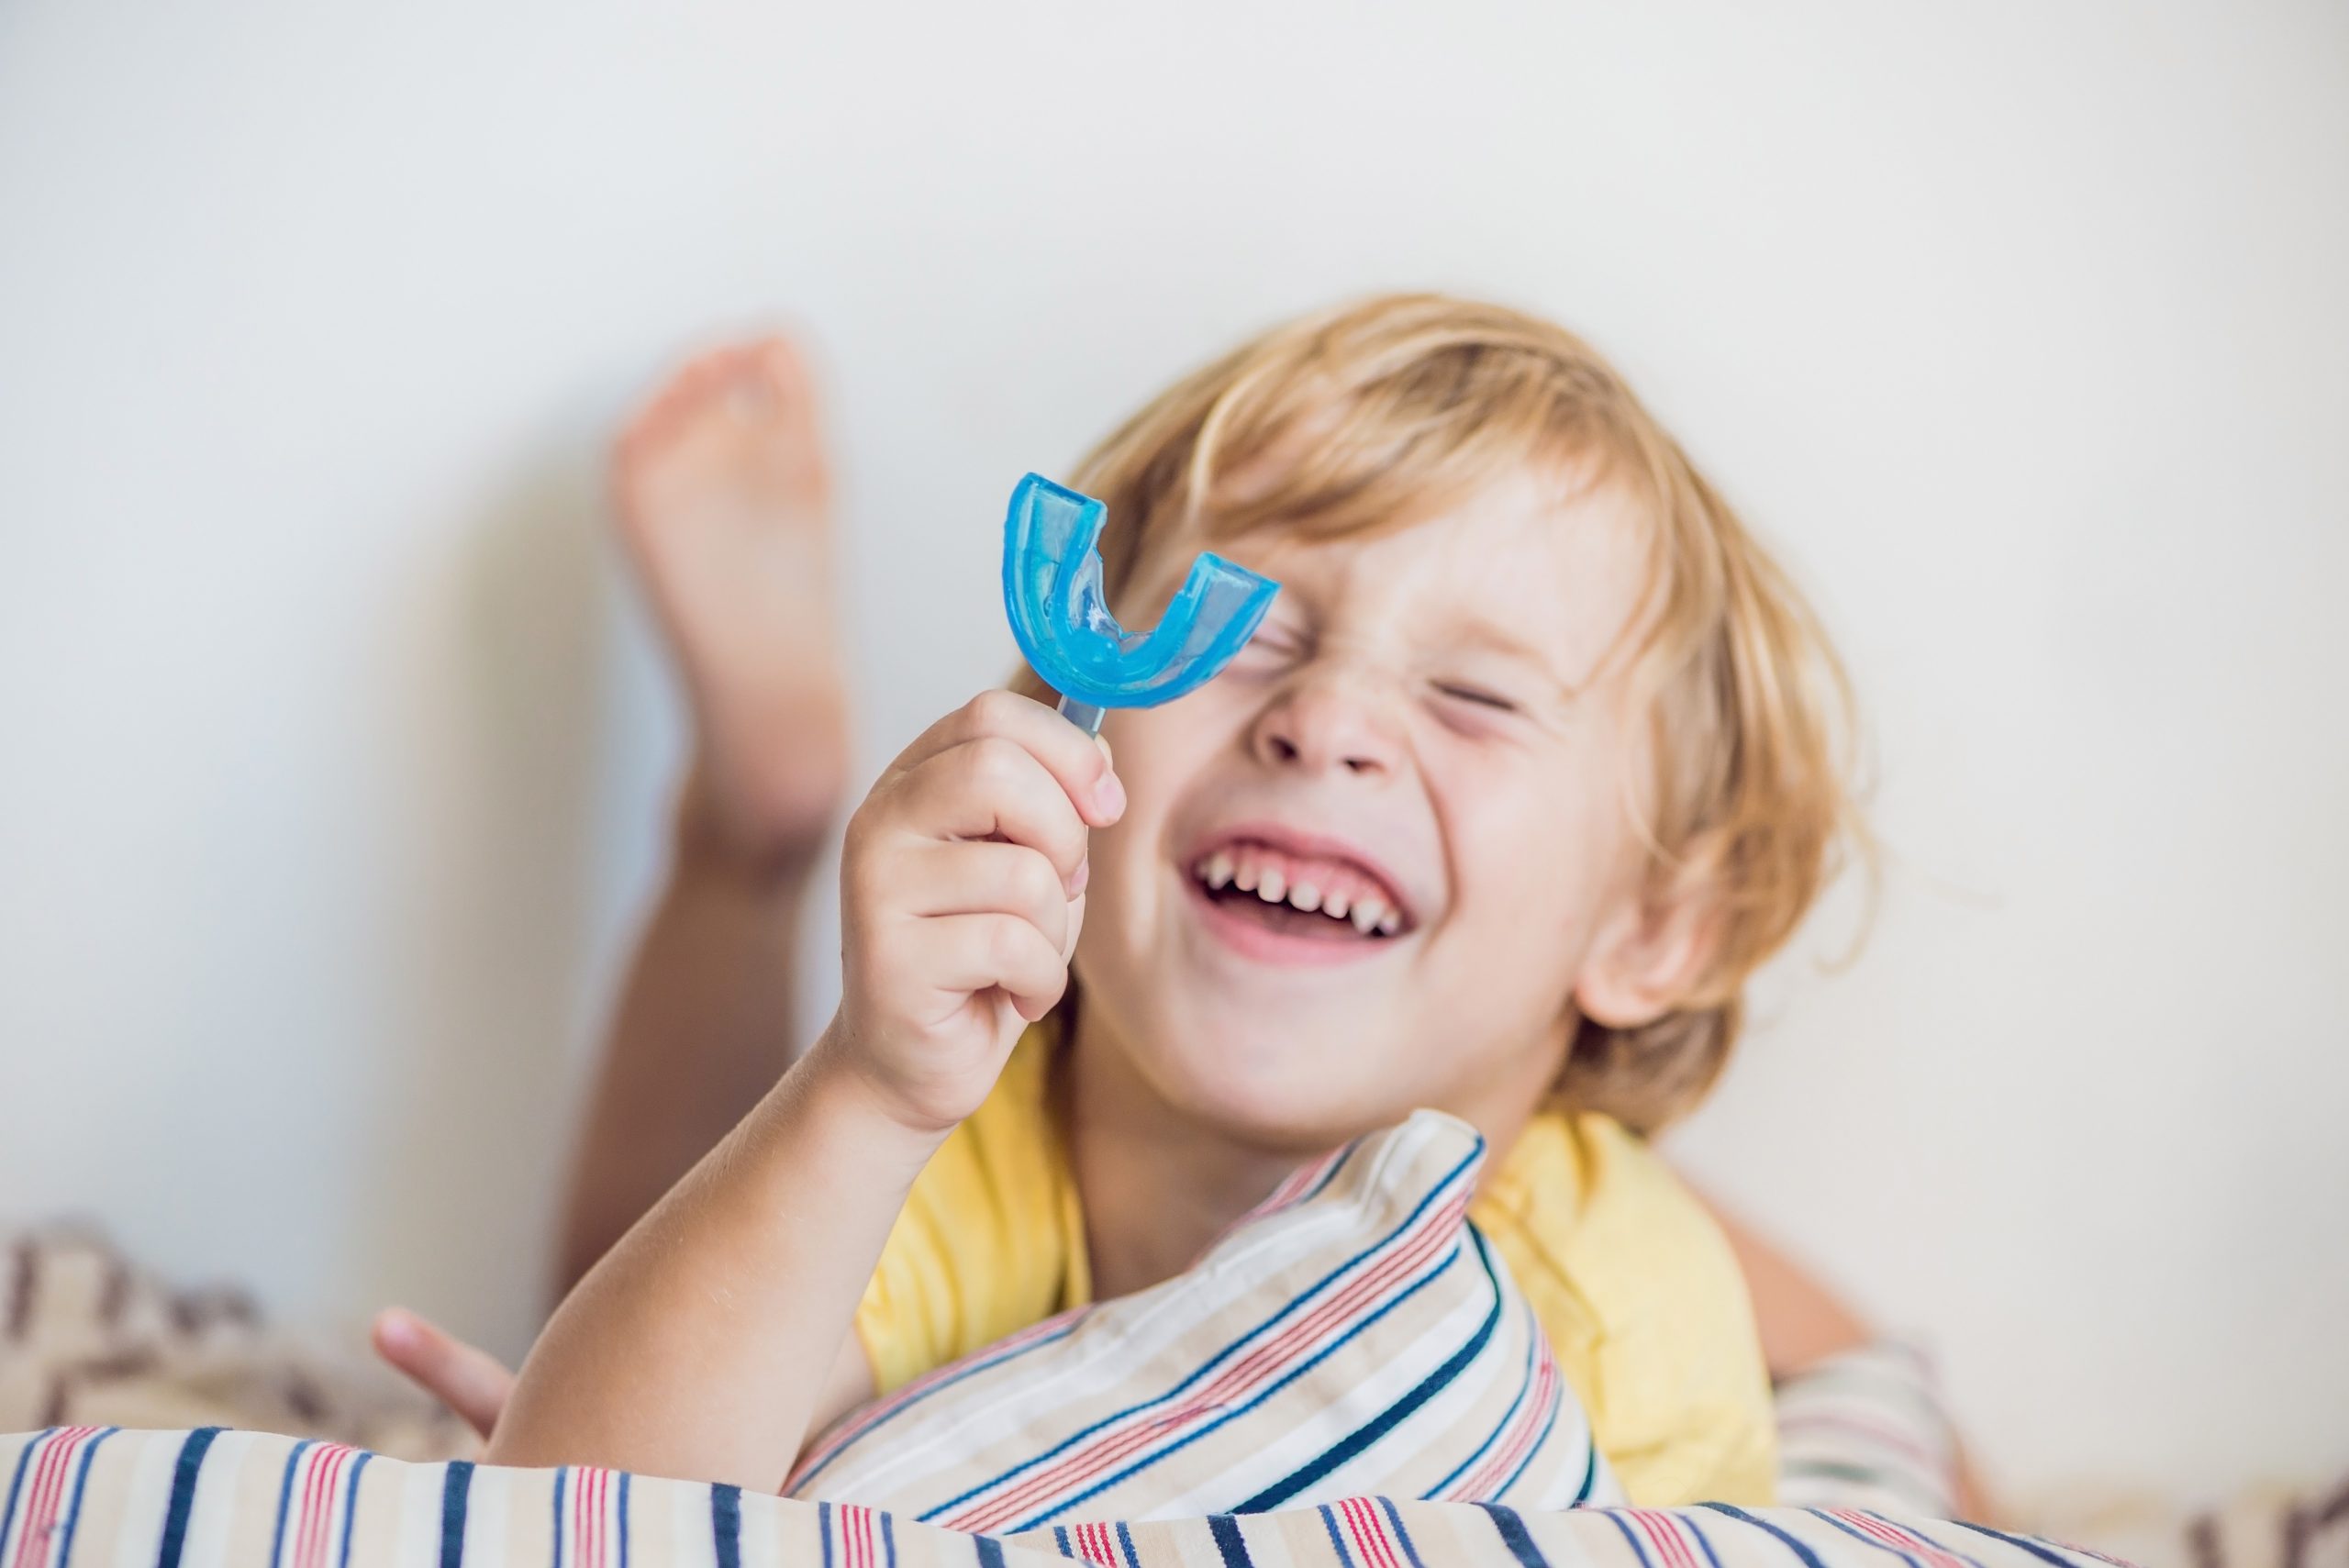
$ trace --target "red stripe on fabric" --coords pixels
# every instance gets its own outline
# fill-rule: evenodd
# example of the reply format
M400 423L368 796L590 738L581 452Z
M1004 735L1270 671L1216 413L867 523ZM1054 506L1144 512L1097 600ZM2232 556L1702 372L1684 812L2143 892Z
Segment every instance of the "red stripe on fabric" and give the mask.
M1368 1266L1330 1300L1224 1370L1211 1385L1189 1396L1180 1413L1171 1417L1136 1416L1123 1428L996 1497L987 1523L957 1522L957 1528L984 1529L1041 1497L1086 1479L1158 1437L1168 1435L1247 1394L1300 1354L1297 1348L1355 1315L1363 1305L1383 1294L1391 1277L1410 1272L1448 1231L1447 1222L1466 1207L1464 1199L1433 1213L1419 1229L1399 1237L1385 1258Z
M1176 1413L1161 1417L1139 1412L1123 1426L991 1498L980 1498L941 1523L966 1532L995 1528L1031 1504L1085 1480L1156 1439L1168 1436L1245 1396L1303 1353L1300 1348L1359 1314L1362 1307L1383 1295L1391 1280L1417 1269L1451 1234L1466 1206L1464 1195L1437 1209L1393 1244L1385 1258L1369 1265L1330 1300L1220 1373L1213 1383L1187 1396Z
M83 1440L97 1429L87 1427L65 1428L47 1440L37 1467L33 1495L28 1500L15 1560L17 1568L26 1568L46 1560L54 1526L57 1504L62 1490L63 1477L70 1470L72 1458Z
M593 1540L595 1568L603 1568L607 1557L609 1535L609 1504L613 1475L609 1470L598 1468L596 1473L595 1505L589 1518Z
M1118 1568L1115 1545L1109 1526L1096 1522L1076 1525L1074 1529L1073 1539L1083 1561L1100 1568Z
M1386 1537L1384 1519L1373 1505L1362 1498L1347 1498L1341 1505L1349 1521L1350 1532L1355 1540L1358 1555L1373 1568L1399 1568L1399 1563Z
M1962 1560L1892 1524L1853 1510L1829 1510L1832 1516L1896 1548L1908 1550L1942 1568L1965 1568Z
M1457 1500L1489 1501L1495 1497L1503 1479L1535 1441L1549 1416L1556 1385L1557 1371L1554 1361L1545 1352L1537 1363L1532 1388L1514 1427L1495 1453L1452 1496Z
M318 1525L316 1565L322 1568L329 1557L333 1537L332 1526L342 1490L341 1480L357 1451L348 1447L340 1447L333 1457L333 1469L323 1496Z
M299 1508L291 1525L292 1556L295 1568L306 1568L309 1561L309 1540L316 1507L317 1494L326 1450L322 1447L313 1447L303 1455L303 1488Z
M890 1418L909 1402L956 1373L963 1362L957 1360L909 1382L887 1398L866 1407L853 1421L801 1461L785 1478L781 1491L785 1496L794 1491L807 1473L828 1462L840 1450L880 1422ZM1085 1315L1090 1307L1074 1308L1053 1316L990 1345L984 1353L998 1359L1064 1325L1069 1319Z
M71 1447L74 1428L41 1440L40 1454L34 1472L34 1485L26 1506L23 1524L13 1562L16 1568L30 1568L35 1540L39 1540L45 1552L50 1523L46 1504L51 1478L61 1451Z
M319 1568L334 1496L333 1484L344 1454L350 1451L336 1445L323 1445L311 1451L311 1462L305 1491L305 1504L295 1558L296 1568Z
M1293 1205L1312 1185L1349 1151L1352 1146L1348 1145L1336 1150L1304 1166L1277 1186L1268 1198L1226 1231L1226 1235L1252 1220L1267 1217Z
M1658 1548L1659 1552L1671 1568L1695 1568L1694 1556L1680 1531L1677 1520L1669 1516L1644 1509L1625 1510L1643 1534Z
M1274 1340L1248 1353L1205 1389L1196 1392L1168 1415L1138 1414L1047 1470L1031 1475L993 1499L975 1499L970 1511L944 1522L968 1531L995 1528L1016 1512L1084 1481L1159 1439L1169 1437L1243 1396L1286 1363L1266 1358L1286 1350L1298 1325ZM1405 1254L1398 1252L1364 1273L1358 1284L1391 1268Z
M596 1471L594 1502L588 1519L592 1545L594 1568L604 1568L606 1558L607 1526L606 1511L610 1485L610 1472L599 1468Z
M1811 1429L1839 1429L1884 1446L1938 1471L1948 1467L1947 1456L1929 1451L1912 1437L1893 1428L1836 1413L1821 1411L1804 1412L1798 1410L1781 1418L1779 1425L1782 1439L1787 1434Z
M584 1467L574 1472L575 1484L572 1496L573 1560L577 1568L599 1568L596 1553L595 1496L597 1473L594 1467Z
M1527 1441L1527 1434L1542 1414L1547 1390L1546 1367L1537 1364L1532 1385L1528 1391L1526 1408L1520 1411L1511 1429L1456 1496L1474 1501L1489 1500L1498 1488L1499 1483Z

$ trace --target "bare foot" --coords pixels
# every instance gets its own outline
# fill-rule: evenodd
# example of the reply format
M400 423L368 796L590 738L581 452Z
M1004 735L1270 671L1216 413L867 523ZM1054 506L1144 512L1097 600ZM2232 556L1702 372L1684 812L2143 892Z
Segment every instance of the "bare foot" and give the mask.
M633 420L618 442L614 477L624 539L688 688L696 730L692 809L738 851L763 861L799 862L811 855L839 807L847 782L848 749L831 581L830 485L811 384L796 348L779 337L710 351L683 366Z

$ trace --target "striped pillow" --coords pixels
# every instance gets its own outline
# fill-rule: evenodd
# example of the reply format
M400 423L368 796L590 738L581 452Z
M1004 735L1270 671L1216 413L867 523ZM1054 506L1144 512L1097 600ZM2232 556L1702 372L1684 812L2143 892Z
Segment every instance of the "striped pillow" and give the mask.
M1495 1251L1464 1215L1486 1154L1482 1138L1457 1118L1427 1110L1310 1164L1225 1234L1190 1271L1152 1289L1065 1313L918 1380L835 1426L785 1485L789 1496L889 1507L910 1518L965 1530L1001 1534L1072 1521L1257 1512L1371 1494L1553 1508L1622 1500L1528 1304Z

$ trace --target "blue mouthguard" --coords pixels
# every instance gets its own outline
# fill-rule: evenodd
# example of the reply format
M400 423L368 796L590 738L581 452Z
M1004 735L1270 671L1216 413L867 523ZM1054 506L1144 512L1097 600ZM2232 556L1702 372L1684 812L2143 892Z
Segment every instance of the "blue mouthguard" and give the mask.
M1019 650L1039 676L1062 695L1060 712L1095 734L1108 707L1153 707L1191 692L1220 672L1251 639L1279 589L1278 584L1208 552L1200 553L1157 627L1145 632L1127 632L1108 608L1102 588L1102 562L1096 547L1106 517L1104 504L1030 473L1015 488L1007 517L1003 580L1006 607Z

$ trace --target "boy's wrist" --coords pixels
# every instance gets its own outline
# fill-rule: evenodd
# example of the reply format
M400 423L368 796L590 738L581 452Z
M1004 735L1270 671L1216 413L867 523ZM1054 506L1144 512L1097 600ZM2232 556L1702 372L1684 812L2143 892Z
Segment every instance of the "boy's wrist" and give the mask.
M902 1171L908 1184L953 1129L915 1124L904 1117L856 1061L852 1048L842 1037L837 1015L786 1076L787 1092L841 1133L863 1157Z

